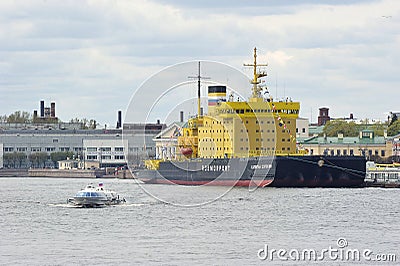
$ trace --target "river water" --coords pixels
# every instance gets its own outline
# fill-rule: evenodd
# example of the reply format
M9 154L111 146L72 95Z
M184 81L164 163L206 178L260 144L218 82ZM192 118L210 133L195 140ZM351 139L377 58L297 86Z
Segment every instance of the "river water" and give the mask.
M259 265L336 264L353 263L360 265L393 264L400 263L400 190L373 188L349 189L266 188L253 191L244 188L202 187L193 188L168 185L140 185L131 180L56 179L44 178L0 178L0 265L200 265ZM116 191L127 200L127 204L102 208L73 208L65 201L88 183L103 181L105 186ZM350 250L360 251L361 257L345 257L343 252ZM304 250L316 250L316 258L308 258ZM283 250L280 257L273 250ZM376 260L391 260L384 263Z

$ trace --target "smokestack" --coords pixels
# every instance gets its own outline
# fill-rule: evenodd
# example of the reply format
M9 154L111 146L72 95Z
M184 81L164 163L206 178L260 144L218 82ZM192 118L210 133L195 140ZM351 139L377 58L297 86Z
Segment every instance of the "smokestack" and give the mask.
M203 116L203 107L201 107L200 110L200 116Z
M45 107L44 110L44 115L46 118L50 117L50 112L51 114L50 107Z
M51 108L50 115L53 119L54 118L56 117L55 112L55 102L51 102Z
M184 120L184 112L182 111L180 111L180 122L183 122Z
M160 120L158 118L157 120L157 124L160 124Z
M33 115L33 120L36 121L38 114L37 110L34 110Z
M350 113L350 119L353 120L353 113Z
M122 124L122 111L119 110L118 113L117 128L116 126L117 129L121 128Z
M44 112L45 108L44 105L44 101L42 101L44 100L40 101L40 117L44 117Z

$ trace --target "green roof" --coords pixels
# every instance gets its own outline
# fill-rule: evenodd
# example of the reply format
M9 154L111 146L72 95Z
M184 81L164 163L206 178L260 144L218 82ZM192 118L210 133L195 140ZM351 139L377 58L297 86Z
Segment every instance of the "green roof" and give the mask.
M321 134L323 133L323 130L324 126L309 126L309 133L310 135Z

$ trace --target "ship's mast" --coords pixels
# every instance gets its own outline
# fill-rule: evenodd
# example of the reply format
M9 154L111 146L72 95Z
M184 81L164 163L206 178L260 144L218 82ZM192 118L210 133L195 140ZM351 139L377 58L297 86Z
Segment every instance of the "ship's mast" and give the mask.
M209 79L209 77L202 77L201 74L201 63L199 60L198 65L198 75L196 76L190 76L187 78L196 78L198 81L198 118L200 118L201 114L201 79Z
M260 83L259 78L267 76L267 73L263 72L261 72L257 73L257 67L262 66L268 66L268 64L257 64L257 50L255 46L254 51L254 63L252 64L244 64L244 66L252 66L253 68L253 79L251 82L252 85L253 83L252 94L252 98L259 98L260 96L261 88L257 85Z

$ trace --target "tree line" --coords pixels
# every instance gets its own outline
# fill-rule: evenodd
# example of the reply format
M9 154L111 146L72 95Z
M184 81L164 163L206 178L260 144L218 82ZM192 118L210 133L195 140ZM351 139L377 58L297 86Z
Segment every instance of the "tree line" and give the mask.
M32 116L29 112L23 111L17 111L9 115L0 115L0 122L5 123L33 123L34 121L33 114ZM99 124L96 120L92 119L82 118L74 118L70 120L70 123L76 123L81 124L83 129L96 129L96 127L100 125Z
M70 151L68 152L55 152L50 154L50 156L45 152L38 152L32 153L27 156L25 153L21 152L5 153L3 156L3 163L4 167L9 168L25 168L29 166L29 165L34 168L44 168L50 162L54 168L58 168L57 161L64 160L68 158L73 158L75 154Z
M400 120L397 120L397 117L395 116L390 123L380 123L380 122L372 124L368 124L367 120L365 124L357 124L353 122L347 122L343 120L334 120L328 121L325 125L323 129L323 133L328 137L336 137L340 132L345 137L357 137L359 134L359 132L365 129L372 130L375 136L383 136L386 130L388 136L394 136L400 133Z

